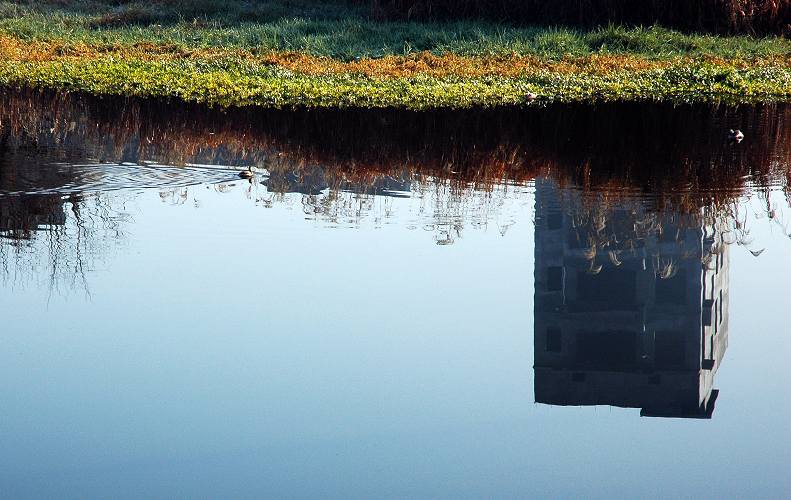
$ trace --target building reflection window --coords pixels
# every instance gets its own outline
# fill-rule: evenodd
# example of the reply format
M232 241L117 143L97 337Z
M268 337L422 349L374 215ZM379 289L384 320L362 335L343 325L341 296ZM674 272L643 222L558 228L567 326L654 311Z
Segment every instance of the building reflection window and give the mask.
M721 226L698 215L655 210L636 201L588 198L574 189L559 187L551 181L541 179L536 182L535 389L536 402L554 405L608 405L640 409L643 416L711 418L718 392L713 386L715 375L727 347L728 248L717 239Z

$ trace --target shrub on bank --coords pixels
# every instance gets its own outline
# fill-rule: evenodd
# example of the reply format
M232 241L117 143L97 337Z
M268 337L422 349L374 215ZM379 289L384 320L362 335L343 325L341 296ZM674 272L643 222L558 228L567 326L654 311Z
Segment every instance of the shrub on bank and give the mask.
M435 19L452 18L479 17L528 23L559 24L587 27L611 23L641 24L645 25L658 24L685 30L700 30L721 33L762 34L791 34L791 0L357 0L370 2L375 13L381 16L419 19L431 18Z

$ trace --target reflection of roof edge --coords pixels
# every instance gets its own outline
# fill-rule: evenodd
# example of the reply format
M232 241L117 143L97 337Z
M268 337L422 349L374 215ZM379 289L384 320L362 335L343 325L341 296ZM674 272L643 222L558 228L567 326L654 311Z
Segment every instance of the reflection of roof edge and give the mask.
M647 408L640 408L640 417L671 418L708 419L712 418L719 390L713 389L707 404L705 408L701 408L701 412L690 412L680 411L676 412L668 411L653 411ZM635 407L622 404L614 403L584 404L577 402L541 401L537 399L535 403L549 406L572 407L606 406L627 409L634 409Z
M699 413L685 412L668 412L654 411L645 408L641 409L640 414L641 417L677 418L707 419L711 419L715 408L715 404L719 393L718 389L712 389L709 399L705 407L699 408L703 411Z

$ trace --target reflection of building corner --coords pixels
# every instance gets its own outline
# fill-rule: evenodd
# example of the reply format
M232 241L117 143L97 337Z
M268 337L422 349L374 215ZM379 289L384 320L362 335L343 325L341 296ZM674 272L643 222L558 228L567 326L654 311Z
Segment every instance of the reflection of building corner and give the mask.
M555 405L606 405L640 408L643 416L711 418L718 392L713 387L713 380L728 344L728 247L720 242L718 223L706 224L701 216L666 212L659 215L636 202L604 202L600 199L583 199L578 191L560 188L550 181L536 180L535 292L535 401Z

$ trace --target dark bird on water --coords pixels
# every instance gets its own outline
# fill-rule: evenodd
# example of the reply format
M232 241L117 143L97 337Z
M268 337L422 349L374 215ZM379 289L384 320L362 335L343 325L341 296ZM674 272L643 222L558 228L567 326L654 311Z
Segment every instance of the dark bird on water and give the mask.
M239 177L246 179L250 179L254 177L254 173L253 172L252 167L247 167L249 168L238 173Z

